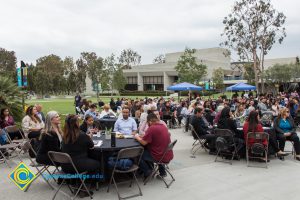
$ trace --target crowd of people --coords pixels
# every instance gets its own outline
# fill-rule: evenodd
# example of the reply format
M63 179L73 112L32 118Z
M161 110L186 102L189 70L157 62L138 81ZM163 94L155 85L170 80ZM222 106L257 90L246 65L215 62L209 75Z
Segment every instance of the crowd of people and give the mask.
M103 118L116 118L113 131L126 135L131 135L145 148L140 165L140 172L145 178L149 176L154 162L165 156L163 161L168 164L173 158L173 152L171 151L164 155L164 151L171 142L169 128L182 128L187 131L190 123L193 126L197 135L205 141L205 146L212 155L216 153L216 138L214 134L214 129L230 129L234 134L234 138L240 157L245 156L245 143L248 132L264 132L263 126L270 126L274 132L275 137L269 137L269 141L263 141L264 145L268 144L280 159L288 154L284 151L286 141L292 141L296 155L295 158L300 161L300 144L296 129L299 124L300 115L299 96L297 92L289 93L280 93L276 96L269 94L256 96L252 92L240 94L234 93L230 99L225 96L221 96L216 99L204 99L200 97L176 100L172 97L167 99L162 97L153 98L139 98L133 99L117 98L115 102L113 97L108 105L100 100L97 104L82 98L77 94L74 101L76 114L71 114L67 116L62 130L59 112L51 111L44 116L41 105L29 106L26 110L26 114L22 121L22 131L8 134L11 139L28 138L37 151L36 160L40 164L52 165L51 161L48 156L49 151L65 152L69 154L80 172L99 173L101 165L99 159L91 156L89 152L93 151L94 145L92 138L102 128L95 122ZM8 108L3 108L0 114L0 143L4 144L8 141L4 132L6 127L16 124ZM69 173L75 173L69 165L62 165L62 169ZM162 177L166 176L166 172L162 164L158 169ZM253 144L254 139L247 142Z

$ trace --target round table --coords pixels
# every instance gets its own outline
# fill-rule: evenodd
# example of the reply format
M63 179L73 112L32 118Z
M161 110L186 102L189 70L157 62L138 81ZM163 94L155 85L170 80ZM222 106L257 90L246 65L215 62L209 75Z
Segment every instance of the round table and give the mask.
M97 141L101 140L102 141L102 145L98 147L96 144L94 148L96 151L107 152L111 152L118 151L122 149L127 148L138 147L142 145L134 139L132 138L124 139L120 139L116 138L116 143L115 147L111 147L111 140L109 139L105 139L105 135L101 135L101 137L93 137L93 141Z
M101 161L101 171L102 175L105 175L105 161L104 157L110 155L114 153L112 152L117 152L121 150L122 149L135 147L139 147L142 145L134 139L132 138L124 139L120 139L116 138L116 143L115 147L111 147L111 139L105 139L105 135L101 135L100 137L95 136L93 137L93 141L102 141L102 145L99 146L95 145L93 150L94 154L99 155L97 156Z

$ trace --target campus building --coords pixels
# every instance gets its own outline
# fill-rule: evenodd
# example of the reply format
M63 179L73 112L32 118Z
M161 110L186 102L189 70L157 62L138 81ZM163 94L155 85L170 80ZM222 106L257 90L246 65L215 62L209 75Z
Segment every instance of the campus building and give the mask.
M165 56L165 63L155 64L148 64L144 65L132 66L131 69L124 69L123 72L127 80L127 84L125 87L126 90L137 91L166 91L168 87L172 85L178 81L178 73L175 69L177 62L180 57L185 52L176 52L174 53L167 53ZM224 84L227 86L242 82L246 83L248 81L243 78L243 66L244 62L231 62L231 58L224 55L227 49L216 47L218 48L197 49L194 55L196 58L196 62L200 64L201 63L207 66L207 76L200 81L209 82L212 77L213 70L222 67L224 74ZM265 69L276 64L288 64L296 62L296 56L287 58L265 59L264 65ZM87 76L86 85L86 93L90 94L95 93L92 89L92 83Z
M130 69L123 70L124 75L127 79L127 84L125 89L130 90L147 91L151 90L155 90L166 91L168 87L174 83L178 81L178 73L175 69L177 62L180 57L185 52L178 52L174 53L167 53L165 56L165 63L155 64L142 65L134 66ZM207 77L205 77L203 81L210 79L212 75L213 70L220 67L226 70L230 70L230 57L226 57L224 54L227 49L219 48L209 48L207 49L199 49L195 51L196 62L200 64L201 63L207 66Z

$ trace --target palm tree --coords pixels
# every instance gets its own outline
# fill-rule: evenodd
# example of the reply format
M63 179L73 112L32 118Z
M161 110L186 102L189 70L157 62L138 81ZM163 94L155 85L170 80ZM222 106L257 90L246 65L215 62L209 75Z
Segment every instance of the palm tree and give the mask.
M17 122L20 122L23 116L22 98L22 94L20 90L17 86L12 80L11 78L3 76L1 76L0 79L0 109L5 108L9 108L10 111L14 118Z

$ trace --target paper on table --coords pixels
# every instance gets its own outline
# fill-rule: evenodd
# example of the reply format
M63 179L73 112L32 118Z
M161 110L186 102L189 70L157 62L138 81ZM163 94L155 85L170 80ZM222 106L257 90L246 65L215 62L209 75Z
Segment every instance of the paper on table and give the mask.
M93 146L97 147L100 147L103 143L103 141L101 140L96 141L99 142L95 145Z
M133 135L124 135L125 140L126 139L133 138Z

